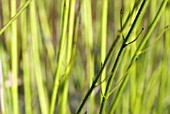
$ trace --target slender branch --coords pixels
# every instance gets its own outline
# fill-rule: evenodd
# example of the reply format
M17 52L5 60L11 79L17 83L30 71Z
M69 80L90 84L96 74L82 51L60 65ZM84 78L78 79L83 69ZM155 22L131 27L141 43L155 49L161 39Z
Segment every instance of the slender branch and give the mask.
M143 27L142 29L135 39L132 41L124 45L126 46L130 44L131 44L136 41L144 29Z
M30 3L32 0L28 0L20 9L11 19L0 31L0 35L10 26L15 19L17 19L17 18L24 10Z

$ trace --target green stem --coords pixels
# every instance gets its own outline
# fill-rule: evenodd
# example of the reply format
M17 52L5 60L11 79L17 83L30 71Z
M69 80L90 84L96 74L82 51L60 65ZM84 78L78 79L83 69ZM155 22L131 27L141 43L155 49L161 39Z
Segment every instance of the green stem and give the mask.
M76 114L79 114L81 111L87 100L91 94L93 90L96 86L96 84L101 75L101 74L106 66L106 65L108 62L112 54L112 51L115 46L116 42L117 43L119 36L117 36L116 40L113 42L111 47L109 51L103 64L102 65L101 69L100 70L95 79L94 79L92 84L90 88L86 94L84 98L77 111Z
M14 13L11 19L0 31L0 36L13 22L13 21L17 19L19 15L23 12L25 8L27 8L30 3L32 0L28 0L20 9L14 16Z
M23 72L24 88L24 92L25 108L25 114L32 114L31 96L31 92L30 79L30 65L28 60L29 60L28 48L29 50L27 43L28 43L27 40L27 20L26 11L22 13L21 16L21 25L25 25L20 27L22 28L22 32L21 30L22 43L22 55L23 61L22 59L23 65ZM25 0L23 0L21 3L21 4L25 2Z
M139 56L140 52L144 46L146 42L151 34L156 25L156 22L157 24L159 17L160 19L160 16L168 1L169 0L164 0L161 5L159 10L154 19L149 27L150 28L146 31L148 31L145 35L137 49L131 61L130 65L129 65L127 70L130 69L130 68L134 62L135 62L137 57ZM119 88L114 101L111 105L112 112L111 110L110 113L113 113L116 107L116 106L118 103L120 99L120 95L122 94L123 90L125 87L128 81L129 77L128 73L127 75L126 73L125 77L122 82Z
M32 54L34 69L34 73L37 87L38 91L38 95L40 104L41 113L43 114L47 114L49 110L49 104L48 100L47 93L46 89L43 83L44 79L43 81L43 76L41 64L40 60L39 41L40 41L39 38L38 33L37 20L36 7L35 3L37 2L33 1L32 1L30 5L30 22L31 26L30 24L32 39ZM35 18L32 18L33 17Z
M129 31L126 37L123 42L118 54L115 62L113 67L112 68L111 75L108 80L108 82L106 86L106 89L104 97L103 95L102 103L100 109L100 114L106 113L104 111L106 105L106 101L109 96L109 92L111 88L113 80L117 70L117 68L121 59L121 54L123 53L123 49L127 46L126 44L128 39L130 38L130 34L131 34L135 26L139 19L140 15L144 8L146 4L146 0L144 0L141 5L139 10L133 23L132 26Z
M71 0L70 7L70 13L69 17L68 32L67 44L66 53L66 68L64 76L64 80L62 81L61 86L63 88L59 94L59 96L61 96L58 102L59 106L58 106L59 108L59 112L57 113L62 114L68 114L70 112L68 104L68 93L69 81L68 79L72 65L70 62L73 61L71 57L72 55L72 46L73 38L74 30L74 26L75 10L75 6L76 0Z
M18 47L17 32L17 24L16 20L12 22L12 41L11 43L12 47L11 45L12 57L12 83L13 81L12 88L12 92L13 108L13 112L14 114L18 114L19 112L18 94L18 82L17 84L18 76ZM11 1L11 17L13 17L16 13L16 0L12 0L14 1Z
M101 62L103 63L105 59L106 55L106 45L107 31L107 20L108 6L108 0L103 0L103 6L102 15L102 19L101 34L101 43L100 41L101 45L101 53L100 54L101 58ZM101 85L101 93L104 93L106 88L106 82L103 82ZM106 69L104 69L101 75L101 81L103 81L106 77ZM99 96L101 97L101 102L102 100L102 96L104 95Z
M64 0L63 3L63 13L61 25L61 34L60 45L58 55L58 62L57 64L55 77L54 81L54 85L53 87L51 100L50 111L49 113L52 114L54 113L56 99L58 91L59 86L60 72L61 68L60 70L61 67L64 54L64 49L63 51L66 41L66 36L67 28L68 18L69 8L70 0Z

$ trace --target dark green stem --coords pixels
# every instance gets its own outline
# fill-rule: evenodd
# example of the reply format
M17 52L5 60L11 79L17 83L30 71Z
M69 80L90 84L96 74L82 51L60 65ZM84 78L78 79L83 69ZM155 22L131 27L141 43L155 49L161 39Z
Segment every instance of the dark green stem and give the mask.
M100 108L100 114L102 114L104 109L106 105L107 97L108 99L110 89L112 85L113 80L117 70L118 65L121 59L121 54L123 53L123 49L127 46L126 43L130 36L130 35L132 32L136 24L139 19L141 13L143 9L146 2L146 0L144 0L141 5L139 10L134 21L130 30L129 30L128 34L124 40L118 54L115 62L112 68L111 75L108 80L108 82L106 86L106 88L105 95L103 97L102 104Z
M105 67L108 62L109 59L111 55L113 49L118 40L119 37L119 35L113 43L109 51L103 64L101 69L96 77L93 82L91 87L90 88L90 89L85 96L81 104L76 113L77 114L79 114L81 111L85 103L92 92L93 90L96 86L96 84Z
M151 34L156 25L156 22L157 24L159 17L160 19L160 16L168 1L169 0L164 0L161 5L159 10L154 19L149 27L148 32L147 32L142 40L142 41L138 47L132 59L130 64L127 69L127 71L129 70L134 62L135 60L136 62L137 56L138 58L140 52L146 43L146 42ZM113 113L120 98L120 96L122 93L123 89L124 89L126 84L127 84L129 78L128 73L125 75L125 77L122 82L118 90L118 93L117 93L115 98L113 102L112 104L111 102L111 111L110 109L109 113Z

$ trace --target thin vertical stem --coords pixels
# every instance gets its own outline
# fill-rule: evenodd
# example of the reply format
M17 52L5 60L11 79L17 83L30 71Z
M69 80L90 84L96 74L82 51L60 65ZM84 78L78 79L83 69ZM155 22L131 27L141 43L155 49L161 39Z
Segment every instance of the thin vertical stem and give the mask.
M73 39L74 27L75 11L75 6L76 0L71 0L70 7L69 19L68 28L68 36L67 41L66 56L66 68L65 72L64 79L61 84L63 89L62 89L60 94L59 92L59 96L61 96L58 102L59 106L58 106L59 108L59 112L57 113L62 114L64 114L69 113L68 98L68 92L69 82L68 78L70 73L71 66L70 62L72 53L72 45Z
M101 26L102 24L101 29L101 42L100 40L101 46L101 50L100 55L101 59L101 63L103 63L105 59L106 55L106 47L107 33L107 21L108 7L108 0L103 0L103 4L102 15L102 22ZM106 88L106 82L103 82L101 85L101 93L104 93ZM104 69L101 75L101 81L103 81L106 77L106 69ZM103 97L101 94L101 100L102 102L102 97Z
M83 7L82 12L82 21L84 32L82 33L83 35L83 39L85 47L86 63L86 75L88 80L87 83L89 88L92 84L92 82L94 75L94 63L93 46L93 35L92 20L91 3L91 1L89 0L84 0L82 3L82 9ZM93 114L94 108L93 109L94 103L94 97L93 93L90 97L88 107L88 112L89 114Z
M148 32L145 34L143 39L142 40L140 44L135 52L135 53L128 67L127 71L131 68L132 64L136 61L136 59L139 55L142 49L146 43L146 42L151 34L158 21L158 18L159 20L161 13L162 15L162 12L166 5L168 1L169 0L164 0L161 5L154 19L148 29ZM126 74L125 77L122 82L119 88L117 93L116 94L116 98L115 96L114 102L111 103L111 109L113 109L109 112L113 113L120 99L120 95L121 95L127 83L129 78L129 74Z
M38 91L38 97L39 97L41 113L44 114L48 114L49 109L49 105L48 101L47 92L43 83L43 76L41 67L40 58L39 49L39 45L40 45L38 41L39 41L38 33L37 20L36 16L37 16L36 12L35 1L32 1L30 5L30 21L32 41L32 55L34 67L34 73L37 87Z
M32 114L31 99L31 93L30 78L31 78L30 75L30 67L29 69L30 65L28 59L29 59L28 52L28 48L29 50L27 43L28 43L27 40L28 42L27 37L27 22L26 11L28 10L24 11L21 15L21 25L25 25L23 26L22 27L21 35L22 39L22 55L23 61L22 59L23 65L23 75L24 79L23 77L24 83L24 92L25 108L25 114ZM25 4L25 0L24 0L21 2L21 6L24 2Z
M12 40L11 44L12 58L12 82L13 80L12 88L12 92L13 108L13 112L14 114L18 114L19 112L18 94L18 82L17 84L18 76L18 46L17 41L18 43L17 36L17 24L16 19L14 22L13 20L12 27ZM16 0L12 0L11 3L11 17L13 17L16 13Z
M126 44L128 40L130 37L130 35L134 29L134 28L136 24L139 20L139 17L142 15L140 15L144 8L147 2L145 1L147 0L144 0L141 5L139 10L133 23L132 26L129 31L126 37L123 42L118 54L115 62L112 68L111 74L108 80L108 82L106 86L106 90L102 100L102 103L100 109L100 114L107 113L105 112L104 112L106 104L107 98L108 100L110 90L112 85L113 80L115 75L120 61L122 57L121 56L125 47L126 47Z
M66 33L67 35L66 30L67 32L68 18L69 8L70 0L64 0L63 3L63 9L61 24L61 30L60 45L58 55L58 61L56 71L54 82L52 93L51 101L50 110L50 114L53 114L54 112L56 99L58 91L59 86L60 72L61 68L60 70L62 64L62 60L64 60L63 55L64 57L64 49L63 51L66 41Z

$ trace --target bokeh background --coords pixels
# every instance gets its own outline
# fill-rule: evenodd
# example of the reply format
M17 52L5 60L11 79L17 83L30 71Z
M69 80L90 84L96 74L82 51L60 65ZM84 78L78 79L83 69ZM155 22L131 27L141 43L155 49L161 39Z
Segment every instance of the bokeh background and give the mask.
M114 76L107 100L106 105L104 109L104 113L117 114L169 114L170 112L170 60L170 31L169 27L170 21L170 11L169 0L80 0L0 0L0 113L5 114L53 114L74 114L79 107L82 101L102 67L106 58L109 54L109 59L91 94L89 98L86 102L82 110L82 114L86 113L91 114L98 113L102 105L102 98L106 97L104 93L110 76ZM134 22L136 23L131 32L125 48L120 56L118 56L119 51ZM137 21L135 19L143 1L147 1ZM138 47L142 44L141 50L137 51ZM111 69L115 69L114 74L110 75L113 70ZM116 69L114 64L118 64ZM113 50L109 51L112 46ZM135 60L133 58L136 53ZM119 57L119 62L116 61ZM144 29L141 33L142 27ZM134 42L127 44L132 41Z

